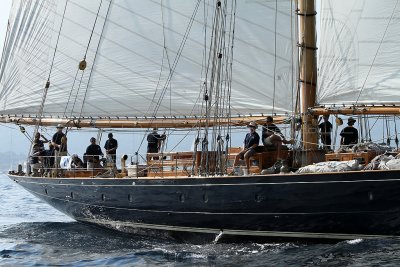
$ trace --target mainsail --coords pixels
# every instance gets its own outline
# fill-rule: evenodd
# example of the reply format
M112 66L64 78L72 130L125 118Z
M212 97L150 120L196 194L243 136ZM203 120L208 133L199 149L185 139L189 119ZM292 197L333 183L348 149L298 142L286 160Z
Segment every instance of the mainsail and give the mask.
M164 1L160 0L148 1L95 0L91 1L65 0L46 0L40 1L14 0L5 47L0 68L0 108L2 114L14 114L22 116L37 114L40 109L44 87L49 78L50 86L44 102L43 116L86 117L147 117L176 117L201 115L204 87L208 60L214 53L221 52L225 58L224 51L209 51L212 35L213 15L218 1ZM295 45L295 9L293 1L253 1L240 1L225 10L225 15L231 22L222 30L233 42L233 54L223 67L232 68L231 87L231 116L255 114L288 113L293 110L296 90L297 64L297 49ZM88 67L83 71L78 69L78 64L85 58Z
M319 51L318 104L329 105L334 104L357 105L388 104L400 105L400 97L398 91L400 84L399 74L400 66L400 47L399 43L400 31L400 3L396 0L381 1L377 0L349 1L341 0L323 0L322 5L321 24L321 42Z

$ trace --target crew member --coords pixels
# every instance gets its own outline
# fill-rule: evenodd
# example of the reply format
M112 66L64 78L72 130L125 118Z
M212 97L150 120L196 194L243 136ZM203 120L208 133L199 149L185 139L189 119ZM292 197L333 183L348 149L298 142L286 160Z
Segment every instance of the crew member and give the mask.
M108 134L108 139L105 144L104 147L104 148L106 152L107 160L111 160L112 161L112 165L115 166L116 162L116 151L118 147L118 142L117 140L113 138L113 134L111 133Z
M233 173L240 159L244 159L245 161L246 166L247 174L249 173L250 165L250 157L254 155L256 152L255 150L259 143L260 139L259 135L256 131L257 125L255 122L250 122L247 127L249 128L249 133L246 134L244 141L243 149L236 155L235 160L233 166Z
M164 134L160 135L157 131L157 128L153 128L153 130L149 135L148 133L147 140L148 144L147 149L147 153L159 153L160 151L161 143L166 139L166 135ZM158 159L158 157L153 157L153 159Z
M273 118L271 116L267 116L266 121L267 122L263 125L262 134L262 140L264 147L268 148L272 148L277 151L277 160L281 160L281 156L280 151L281 151L282 143L285 144L293 144L292 140L289 141L285 139L280 130L273 122Z
M333 126L332 125L329 121L329 115L324 115L323 118L323 123L322 121L319 125L321 141L325 148L329 150L331 149L331 134Z
M38 132L35 135L33 142L31 158L30 162L34 176L37 176L39 173L39 171L42 166L43 160L42 161L42 156L44 156L45 149L44 148L44 143L50 142L49 141L49 140L43 136ZM41 137L45 138L43 139L45 140L40 140Z
M354 118L350 117L348 119L348 126L343 129L340 134L341 138L341 140L340 144L350 148L354 146L353 145L358 143L358 130L354 127L353 126L356 121Z
M57 173L60 165L61 156L66 156L67 154L67 140L65 134L63 133L63 129L64 127L60 124L58 124L56 128L57 132L53 135L52 140L52 144L54 148L54 153L55 159L54 164L54 170L53 174L55 177Z
M103 156L103 153L100 146L96 144L96 138L92 137L91 136L90 142L91 144L87 147L86 152L87 165L87 169L90 170L96 168L101 168L99 156Z
M84 168L84 164L82 160L81 160L77 154L73 154L71 157L72 161L71 164L72 168Z

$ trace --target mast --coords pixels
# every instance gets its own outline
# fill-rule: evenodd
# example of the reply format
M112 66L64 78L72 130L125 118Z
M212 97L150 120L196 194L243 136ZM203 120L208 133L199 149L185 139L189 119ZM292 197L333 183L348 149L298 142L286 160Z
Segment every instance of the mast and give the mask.
M301 105L301 109L303 125L302 129L303 147L306 150L314 150L317 146L317 117L309 113L308 109L315 106L316 98L317 71L316 46L316 19L315 0L299 0L298 10L299 22L299 36L300 58L300 73Z

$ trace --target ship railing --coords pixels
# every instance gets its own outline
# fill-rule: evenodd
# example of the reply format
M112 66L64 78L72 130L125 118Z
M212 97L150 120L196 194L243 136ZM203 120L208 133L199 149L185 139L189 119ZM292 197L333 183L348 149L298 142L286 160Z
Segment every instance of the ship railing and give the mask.
M232 171L233 160L242 148L229 148L228 154L218 158L216 151L210 151L206 152L198 151L195 153L192 151L155 153L148 153L144 156L138 155L116 155L116 162L113 162L111 157L106 158L100 157L99 162L93 166L88 167L86 166L80 167L72 165L72 156L66 157L66 161L53 156L36 156L31 158L30 170L24 172L30 175L41 177L102 177L106 178L115 177L150 177L157 178L203 176L207 176L224 175ZM277 156L272 152L258 153L251 158L251 166L250 173L259 173L265 165L270 163ZM84 161L92 155L78 156ZM37 158L37 163L33 163L33 158ZM52 162L57 162L61 163L53 165ZM241 165L244 166L243 161Z
M18 168L17 175L18 173L37 177L106 177L115 177L120 176L115 164L111 157L104 158L96 155L85 155L81 157L83 165L77 166L73 161L72 156L48 156L41 155L37 156L31 156L30 161L26 168L22 172L22 168ZM99 157L99 159L95 158Z

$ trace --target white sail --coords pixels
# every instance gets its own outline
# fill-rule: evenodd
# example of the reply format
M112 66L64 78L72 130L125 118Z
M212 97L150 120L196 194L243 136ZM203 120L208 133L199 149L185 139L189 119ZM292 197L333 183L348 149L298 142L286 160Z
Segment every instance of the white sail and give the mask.
M174 116L201 115L203 94L201 90L204 83L216 1L162 1L158 0L150 1L94 0L88 1L68 0L49 0L35 1L15 0L13 4L10 25L0 68L0 114L38 114L42 100L43 90L50 72L50 85L45 102L43 115L89 117L120 116L138 117L151 116ZM281 114L293 111L293 81L296 76L295 39L293 3L289 1L237 1L234 29L234 43L232 65L232 88L231 97L232 115L265 114L273 112ZM87 67L84 72L78 70L78 64L86 55ZM226 24L226 35L232 34L231 26ZM225 16L230 17L234 11L229 7Z
M368 104L400 104L400 96L398 92L400 85L399 73L400 67L400 47L399 43L400 37L400 3L395 0L356 0L352 1L344 0L323 0L322 4L321 25L321 40L318 63L319 72L318 81L319 92L317 98L319 104L343 104L347 105Z

